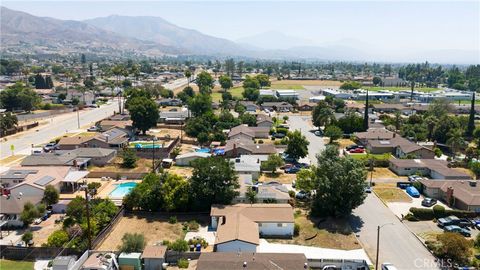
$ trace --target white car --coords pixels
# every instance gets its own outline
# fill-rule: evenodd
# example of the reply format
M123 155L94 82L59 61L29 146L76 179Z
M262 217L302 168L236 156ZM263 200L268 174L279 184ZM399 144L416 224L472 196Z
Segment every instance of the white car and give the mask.
M34 220L34 224L37 225L41 223L42 221L42 219L40 218L38 218Z
M87 131L92 132L98 131L99 130L97 126L92 126L88 128Z
M393 264L386 262L387 263L383 263L381 266L381 269L384 270L397 270L397 269Z

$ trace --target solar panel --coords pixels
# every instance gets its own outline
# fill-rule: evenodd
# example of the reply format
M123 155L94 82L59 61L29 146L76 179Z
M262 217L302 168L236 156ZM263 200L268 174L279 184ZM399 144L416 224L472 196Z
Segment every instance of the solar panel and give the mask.
M45 186L46 185L54 180L55 180L55 178L51 176L44 176L34 182L36 184L41 186Z

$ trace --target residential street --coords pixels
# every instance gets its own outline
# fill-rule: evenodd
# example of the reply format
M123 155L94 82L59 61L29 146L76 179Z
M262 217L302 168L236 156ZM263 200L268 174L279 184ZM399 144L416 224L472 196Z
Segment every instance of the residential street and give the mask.
M290 130L300 130L310 143L308 147L308 158L311 162L311 164L316 164L317 161L316 156L318 154L325 148L325 143L324 145L323 137L319 137L313 134L314 127L310 123L311 116L302 116L294 115L296 116L290 115L289 120Z
M421 243L406 227L381 201L375 194L369 194L364 203L359 208L355 209L352 217L350 221L353 231L354 230L366 251L374 262L376 254L377 230L377 226L389 223L393 223L395 225L386 225L381 228L380 237L380 250L379 265L384 262L388 262L392 263L399 269L405 270L414 269L438 269L434 263L435 258L427 250Z
M1 143L0 159L10 156L12 153L10 148L13 144L15 149L14 154L28 154L31 149L31 144L36 145L49 142L53 138L60 136L70 131L78 129L77 117L77 113L75 112L61 115L51 118L49 124L41 126L17 135L7 137L7 141L2 141ZM118 103L116 99L112 103L103 105L99 108L91 109L87 109L80 111L80 126L90 125L113 114L114 110L118 110Z

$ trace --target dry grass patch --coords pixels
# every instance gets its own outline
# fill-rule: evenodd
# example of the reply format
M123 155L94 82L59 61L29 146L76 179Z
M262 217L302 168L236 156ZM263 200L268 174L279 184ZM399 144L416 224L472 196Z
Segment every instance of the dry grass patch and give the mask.
M339 145L339 149L341 150L353 144L355 144L355 142L350 139L339 139L335 142Z
M347 220L339 219L318 219L314 218L310 219L303 213L295 215L295 223L300 224L300 230L299 235L291 239L273 240L272 242L289 244L293 244L326 248L349 250L362 248L361 247L351 229Z
M435 241L437 240L437 236L443 233L444 232L426 231L428 232L423 232L416 234L425 241Z
M375 167L374 170L373 175L373 179L393 179L401 181L407 180L407 177L405 176L399 176L393 172L388 168L379 167ZM370 170L368 173L368 178L370 178Z
M291 184L295 179L296 181L296 174L287 174L282 172L278 172L273 174L271 173L263 173L258 180L260 182L265 182L263 183L274 181L284 184Z
M475 175L470 169L466 168L462 168L458 167L459 168L452 168L455 170L465 173L469 175L474 179L475 179Z
M169 173L176 174L187 178L192 176L193 168L191 167L176 166L172 166L168 169L167 169Z
M402 190L399 188L397 188L395 183L376 183L373 189L379 198L386 202L411 202L412 199Z
M117 156L112 162L102 167L96 166L92 166L92 167L88 169L93 172L110 172L114 171L120 173L124 172L147 173L151 171L152 169L152 161L151 159L139 158L136 163L137 166L134 168L126 168L122 167L122 165L123 159L119 156Z
M18 162L27 156L25 155L13 155L8 157L7 157L1 160L0 161L0 165L7 165L14 162Z

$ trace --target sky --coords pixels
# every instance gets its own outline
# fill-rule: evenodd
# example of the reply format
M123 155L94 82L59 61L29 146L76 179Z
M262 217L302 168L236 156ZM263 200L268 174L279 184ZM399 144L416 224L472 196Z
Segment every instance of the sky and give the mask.
M78 1L17 1L2 1L1 5L12 9L24 11L39 16L45 16L63 19L80 20L111 15L148 16L156 16L161 17L179 26L197 30L203 33L232 40L243 38L270 31L276 31L310 45L349 43L358 48L366 48L407 53L415 51L430 50L455 50L480 51L480 1L338 1L228 1L202 1L198 0L182 1Z

